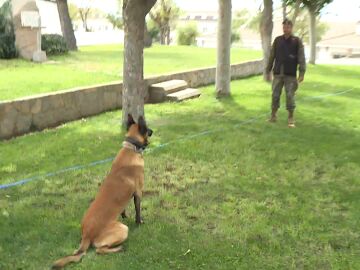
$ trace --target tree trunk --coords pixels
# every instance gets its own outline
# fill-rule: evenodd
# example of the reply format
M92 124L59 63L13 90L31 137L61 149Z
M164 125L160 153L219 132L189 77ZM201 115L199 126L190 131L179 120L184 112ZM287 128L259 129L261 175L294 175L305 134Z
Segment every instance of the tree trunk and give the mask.
M287 16L287 5L286 0L283 0L282 3L282 8L283 16L283 20L285 20Z
M161 26L160 29L160 43L161 45L165 45L166 43L166 28L163 26Z
M123 80L122 105L122 123L125 127L127 120L128 114L131 114L136 121L140 116L144 116L144 100L146 96L146 91L147 91L144 79L143 70L143 56L144 42L145 20L146 15L154 4L155 4L156 0L146 0L146 5L144 5L145 0L125 0L123 4L124 34L125 32L124 41L124 57Z
M313 10L309 10L310 16L310 31L309 36L310 34L310 60L308 61L312 64L315 64L316 62L316 45L317 41L316 26L316 14Z
M166 36L166 44L169 45L170 45L171 40L170 35L171 31L170 26L167 27Z
M88 17L87 19L88 15L88 13L87 11L84 15L84 22L83 20L85 30L86 32L90 32L89 28L88 27L87 21Z
M77 50L76 38L75 37L73 28L69 13L68 7L67 0L57 0L57 5L59 16L61 27L62 33L65 40L70 51L71 50Z
M296 21L297 18L300 13L300 10L301 0L297 0L295 4L293 17L292 18L293 25L293 29L295 29Z
M219 0L219 14L217 36L218 36L217 47L217 57L216 80L216 91L217 97L226 96L230 95L231 68L230 63L231 36L231 21L232 9L231 0Z
M264 79L266 79L266 66L268 62L270 54L271 48L272 37L273 25L273 1L271 0L264 0L264 8L261 19L260 26L260 30L261 38L263 53L264 66L263 73Z
M87 25L86 20L83 20L83 27L87 33L88 31L89 33Z

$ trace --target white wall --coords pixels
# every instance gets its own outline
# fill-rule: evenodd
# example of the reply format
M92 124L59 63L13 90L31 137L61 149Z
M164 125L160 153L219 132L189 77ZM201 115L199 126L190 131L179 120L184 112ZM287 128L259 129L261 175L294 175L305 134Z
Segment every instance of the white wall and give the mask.
M88 22L89 27L95 31L93 32L85 32L82 28L82 22L78 21L75 21L75 28L79 28L79 31L75 31L75 35L77 42L78 46L88 45L105 44L116 44L123 43L124 36L123 31L117 30L112 30L112 25L105 19L90 20ZM42 34L58 34L62 35L61 27L60 22L58 11L56 3L46 1L42 0L36 0L36 2L40 12L42 25Z
M36 3L39 9L40 14L41 18L42 27L42 34L62 34L59 16L56 3L42 0L36 0Z
M77 45L80 46L88 45L107 44L122 44L124 40L124 32L121 30L115 30L117 31L111 30L113 31L101 31L93 32L75 31L75 36L77 41Z
M105 18L99 18L97 19L88 19L87 22L88 29L93 32L102 31L109 31L114 30L114 28L112 24ZM75 31L85 31L84 27L83 26L83 22L80 20L75 20L74 19L73 24Z

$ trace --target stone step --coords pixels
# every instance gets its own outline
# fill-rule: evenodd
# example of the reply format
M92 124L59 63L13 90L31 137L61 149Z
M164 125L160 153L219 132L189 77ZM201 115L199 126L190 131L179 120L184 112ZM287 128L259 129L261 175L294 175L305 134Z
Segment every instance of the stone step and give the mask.
M170 94L186 89L188 86L187 82L183 80L172 80L168 81L165 81L160 83L154 84L151 85L149 89L150 93L150 101L155 103L159 102L163 102L166 98L167 95Z
M184 90L169 94L166 96L166 100L170 101L179 102L185 100L199 97L201 94L201 92L197 89L192 88L188 88Z

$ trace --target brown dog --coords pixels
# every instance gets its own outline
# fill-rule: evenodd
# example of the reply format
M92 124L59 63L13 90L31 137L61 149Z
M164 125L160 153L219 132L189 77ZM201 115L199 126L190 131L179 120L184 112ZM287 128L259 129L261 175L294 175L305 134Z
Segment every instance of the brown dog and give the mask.
M140 205L144 180L144 162L142 153L148 144L148 139L152 134L152 130L147 127L143 117L139 117L137 125L131 115L128 115L127 136L122 148L114 160L110 172L102 184L96 197L85 214L82 221L82 240L79 248L73 255L62 258L56 261L51 268L55 269L59 269L71 262L79 262L91 245L95 247L98 254L111 253L118 252L122 250L121 244L127 239L128 233L128 227L117 220L120 213L126 218L125 209L132 197L134 200L136 215L135 220L137 224L141 224Z

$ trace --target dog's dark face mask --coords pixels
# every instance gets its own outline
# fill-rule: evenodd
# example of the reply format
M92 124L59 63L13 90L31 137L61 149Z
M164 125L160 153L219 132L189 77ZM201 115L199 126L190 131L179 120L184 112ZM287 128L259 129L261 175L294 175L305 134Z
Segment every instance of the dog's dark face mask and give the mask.
M148 127L145 120L143 116L140 116L138 119L137 123L138 129L138 134L143 138L144 142L143 142L146 147L149 143L148 138L152 136L153 132L153 130ZM129 130L132 125L136 124L132 116L130 114L128 115L127 130Z

